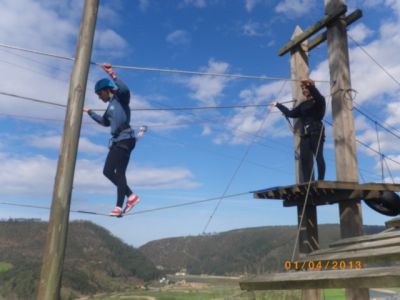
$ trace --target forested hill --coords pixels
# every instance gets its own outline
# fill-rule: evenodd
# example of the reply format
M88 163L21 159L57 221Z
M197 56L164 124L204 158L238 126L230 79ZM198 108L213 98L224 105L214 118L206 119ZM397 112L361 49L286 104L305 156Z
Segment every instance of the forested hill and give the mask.
M90 222L82 221L75 221L70 224L69 229L62 284L63 299L74 298L79 295L84 295L107 291L115 291L141 284L158 276L158 272L151 261L136 249L127 245L104 229ZM42 255L46 239L48 223L34 220L9 220L0 222L0 299L35 299L42 261Z
M260 273L282 269L284 261L291 258L297 229L295 226L274 226L234 230L213 235L170 238L150 242L139 248L142 252L158 266L163 268L168 272L175 272L184 269L191 274L238 275L245 273ZM319 236L321 247L325 247L330 243L339 239L339 225L327 225L319 225ZM384 230L384 226L365 226L365 234L371 234Z

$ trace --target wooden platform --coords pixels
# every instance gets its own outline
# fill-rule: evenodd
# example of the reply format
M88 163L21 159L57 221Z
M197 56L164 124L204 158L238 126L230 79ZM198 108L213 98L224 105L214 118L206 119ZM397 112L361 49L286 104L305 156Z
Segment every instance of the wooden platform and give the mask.
M387 231L381 233L350 238L342 239L337 242L331 244L329 248L312 252L307 257L307 261L320 261L325 262L329 261L333 262L346 261L353 261L357 260L362 262L364 266L367 262L396 261L400 261L400 230L394 229Z
M310 189L307 203L310 205L323 205L336 203L349 200L367 200L379 197L382 192L389 191L400 192L400 184L365 183L364 184L348 182L328 181L315 181L310 183ZM287 207L292 206L301 205L303 204L307 193L308 183L301 184L298 184L285 186L273 187L267 189L255 191L253 192L254 198L261 199L274 199L283 200L283 206Z
M329 288L379 288L400 287L400 267L382 267L380 268L372 268L356 270L318 271L300 271L294 272L278 273L250 278L242 281L239 283L241 290L279 290L302 289Z
M312 252L307 257L295 262L291 263L289 271L280 273L268 274L263 276L251 277L240 281L240 287L245 290L301 289L310 288L377 288L400 287L400 228L393 227L381 233L350 238L343 239L331 244L329 248ZM392 266L388 267L367 267L370 262L392 262Z

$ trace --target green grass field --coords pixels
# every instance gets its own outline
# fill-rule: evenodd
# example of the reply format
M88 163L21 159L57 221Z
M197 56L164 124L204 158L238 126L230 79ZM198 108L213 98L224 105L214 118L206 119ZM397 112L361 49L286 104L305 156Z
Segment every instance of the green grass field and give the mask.
M230 299L245 300L301 300L301 291L267 291L250 293L240 290L239 287L214 287L195 288L177 288L167 289L163 288L156 290L142 290L129 293L97 296L88 299L93 300L198 300L215 299L226 300ZM344 300L344 290L340 289L323 290L323 300Z
M13 265L9 263L1 262L0 263L0 273L3 272L5 272L13 268Z

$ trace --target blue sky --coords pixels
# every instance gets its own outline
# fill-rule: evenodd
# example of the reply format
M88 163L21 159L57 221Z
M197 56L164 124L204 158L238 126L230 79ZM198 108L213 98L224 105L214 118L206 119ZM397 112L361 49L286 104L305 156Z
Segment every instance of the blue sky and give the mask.
M279 57L277 51L287 43L297 24L304 29L321 19L324 13L322 0L137 0L103 0L99 9L92 62L107 62L117 65L175 69L216 73L234 73L290 79L289 56ZM221 196L224 192L228 195L294 183L293 139L285 119L276 110L260 107L249 107L244 109L180 111L133 111L131 126L147 125L150 129L134 150L127 173L129 183L142 199L135 212ZM63 108L36 103L0 95L0 201L50 207L65 112ZM400 32L400 3L395 0L355 0L346 2L350 12L359 7L365 15L349 28L349 38L352 87L358 92L355 100L358 107L379 121L397 129L399 125L399 83L389 77L376 62L396 79L400 77ZM291 82L279 80L239 79L117 69L120 78L128 84L133 94L131 108L155 108L263 104L291 99ZM0 22L0 43L70 57L74 56L82 9L82 0L0 0L2 8ZM121 219L72 213L70 219L87 219L105 227L131 245L140 246L148 241L165 237L201 234L218 201L132 215ZM72 62L0 47L2 76L0 91L65 104ZM102 174L110 130L99 126L85 115L83 120L72 200L72 209L108 213L115 205L116 190ZM280 201L254 200L251 193L234 198L224 199L213 216L206 232L210 233L255 226L296 224L296 208L283 208ZM357 139L375 149L379 147L390 159L400 162L399 139L379 127L379 146L374 123L354 110ZM326 97L329 108L325 120L331 120L327 48L325 43L310 53L310 77L319 81L317 86ZM380 182L382 177L379 156L357 143L361 182ZM49 210L0 205L0 218L48 218ZM94 83L105 75L99 67L91 66L85 104L92 108L105 109L93 92ZM332 129L328 127L325 148L327 167L327 180L335 180L335 161L332 138ZM338 223L337 205L318 207L319 223ZM364 224L382 224L389 218L378 214L363 205ZM400 165L388 159L387 163L395 180L399 178ZM384 181L393 182L385 166Z

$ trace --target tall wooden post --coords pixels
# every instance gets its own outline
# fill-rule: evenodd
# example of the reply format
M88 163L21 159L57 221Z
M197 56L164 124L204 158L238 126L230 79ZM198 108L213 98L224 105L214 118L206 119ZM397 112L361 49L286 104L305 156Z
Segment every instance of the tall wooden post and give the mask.
M67 109L60 155L57 168L57 172L55 181L52 204L42 268L37 300L56 300L60 299L60 293L62 274L62 268L64 259L68 228L70 203L76 160L82 117L83 106L93 41L98 8L99 0L85 0L84 9L76 52L76 58L71 77L70 83Z
M303 219L301 223L301 217L303 210L303 205L297 205L298 225L300 229L298 248L300 254L306 254L319 249L318 239L317 216L316 206L307 205L304 212ZM307 52L308 50L307 41L303 41L298 47L291 49L291 56L290 60L291 66L292 92L293 99L297 99L296 106L306 99L304 96L301 89L299 80L308 78L309 69L308 64L308 57ZM301 120L295 120L293 128L294 128L295 150L296 182L299 183L305 182L309 180L309 178L304 178L300 161L300 137L302 124ZM307 289L302 291L303 297L304 300L321 300L321 292L317 289ZM297 25L292 36L292 40L304 31Z
M352 110L352 102L344 95L351 87L346 25L344 18L337 18L327 26L327 37L329 56L329 63L331 83L332 105L336 167L336 175L338 181L353 182L358 182L358 167L355 142L355 131ZM363 235L361 206L360 201L345 201L339 203L341 238ZM347 299L358 300L370 299L368 289L346 289L346 295ZM328 14L344 4L344 0L325 0L325 13Z

